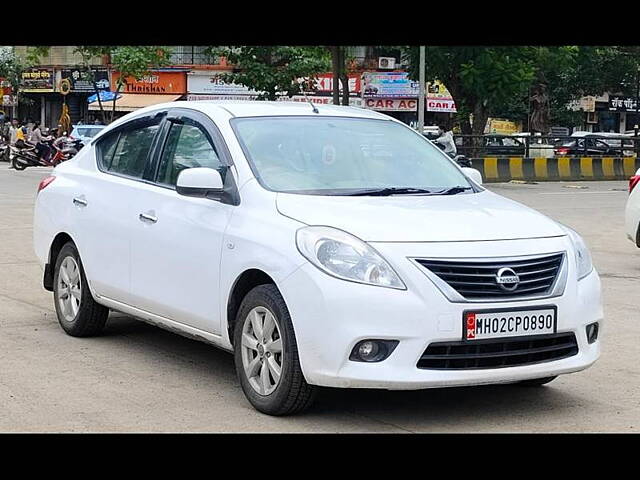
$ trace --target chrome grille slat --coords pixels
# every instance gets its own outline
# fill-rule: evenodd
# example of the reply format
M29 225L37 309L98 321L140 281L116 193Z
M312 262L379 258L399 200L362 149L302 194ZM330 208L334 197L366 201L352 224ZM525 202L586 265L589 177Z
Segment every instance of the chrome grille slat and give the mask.
M465 260L416 259L417 262L438 277L466 299L470 300L486 298L515 298L533 295L545 295L551 291L562 266L563 254L559 253L531 259L511 259L505 258L501 263L493 259L486 261L481 260L475 261ZM518 286L513 290L503 289L495 280L497 271L502 268L510 268L520 279Z

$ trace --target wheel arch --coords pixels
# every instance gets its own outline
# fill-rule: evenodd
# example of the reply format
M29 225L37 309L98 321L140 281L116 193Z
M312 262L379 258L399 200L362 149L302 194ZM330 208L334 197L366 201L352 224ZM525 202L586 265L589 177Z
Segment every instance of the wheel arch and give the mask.
M48 259L44 269L43 284L44 288L49 291L53 291L53 282L55 262L60 251L64 245L70 241L75 244L75 242L71 236L66 232L59 232L54 238L49 248Z
M242 272L233 283L227 300L226 311L226 327L230 344L233 345L234 331L237 312L243 299L250 290L260 285L268 284L272 284L279 288L274 279L269 274L262 270L257 268L251 268Z

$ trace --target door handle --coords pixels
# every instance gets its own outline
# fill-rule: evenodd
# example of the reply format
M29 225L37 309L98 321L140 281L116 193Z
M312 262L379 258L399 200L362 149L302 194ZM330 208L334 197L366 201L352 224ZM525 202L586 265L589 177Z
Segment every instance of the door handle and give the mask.
M88 202L84 199L79 197L75 197L74 199L73 197L73 202L75 205L82 206L84 207L88 205Z
M157 221L157 217L148 214L142 213L140 214L139 215L139 219L142 221L147 221L152 223L156 223Z

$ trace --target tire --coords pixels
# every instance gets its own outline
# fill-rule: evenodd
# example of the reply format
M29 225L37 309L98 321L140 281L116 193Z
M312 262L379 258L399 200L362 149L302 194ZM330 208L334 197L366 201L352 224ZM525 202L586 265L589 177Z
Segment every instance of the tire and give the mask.
M557 378L557 374L556 376L544 377L543 378L531 379L518 382L518 385L522 386L533 387L537 387L542 386L552 381Z
M89 289L87 280L77 248L72 242L68 242L61 249L56 260L54 271L53 293L55 309L60 325L68 335L76 337L86 337L96 335L102 331L109 313L109 309L95 302ZM69 285L80 285L79 306L75 296L71 294L72 290L77 292L77 288L70 288ZM69 281L67 288L69 303L62 300L64 284ZM74 281L77 277L68 273L74 264L79 274L79 281ZM65 265L64 272L60 270Z
M12 166L17 170L24 170L26 167L27 166L19 161L17 156L14 156L12 160Z
M300 367L296 339L290 315L285 302L275 285L268 284L255 287L244 297L237 313L234 331L234 357L236 370L243 392L253 407L263 413L276 416L281 416L299 413L311 406L315 397L317 388L307 383ZM250 348L243 346L243 333L249 338L260 337L253 329L252 318L262 319L261 327L271 322L267 320L270 313L275 323L267 342L263 342L262 347ZM261 360L257 364L256 375L250 378L245 366L257 360ZM270 365L278 365L278 359L280 368L280 378L276 381ZM282 347L278 354L276 346L270 346L269 341L277 342L278 336ZM266 369L267 384L272 390L265 388L262 375L264 369Z

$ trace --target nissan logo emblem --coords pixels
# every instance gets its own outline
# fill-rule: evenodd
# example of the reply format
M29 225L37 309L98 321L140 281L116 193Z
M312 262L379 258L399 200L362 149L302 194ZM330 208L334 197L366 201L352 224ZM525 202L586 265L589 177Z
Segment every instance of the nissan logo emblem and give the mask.
M497 284L502 290L510 292L516 289L520 281L519 276L510 268L502 268L497 271L495 279Z

